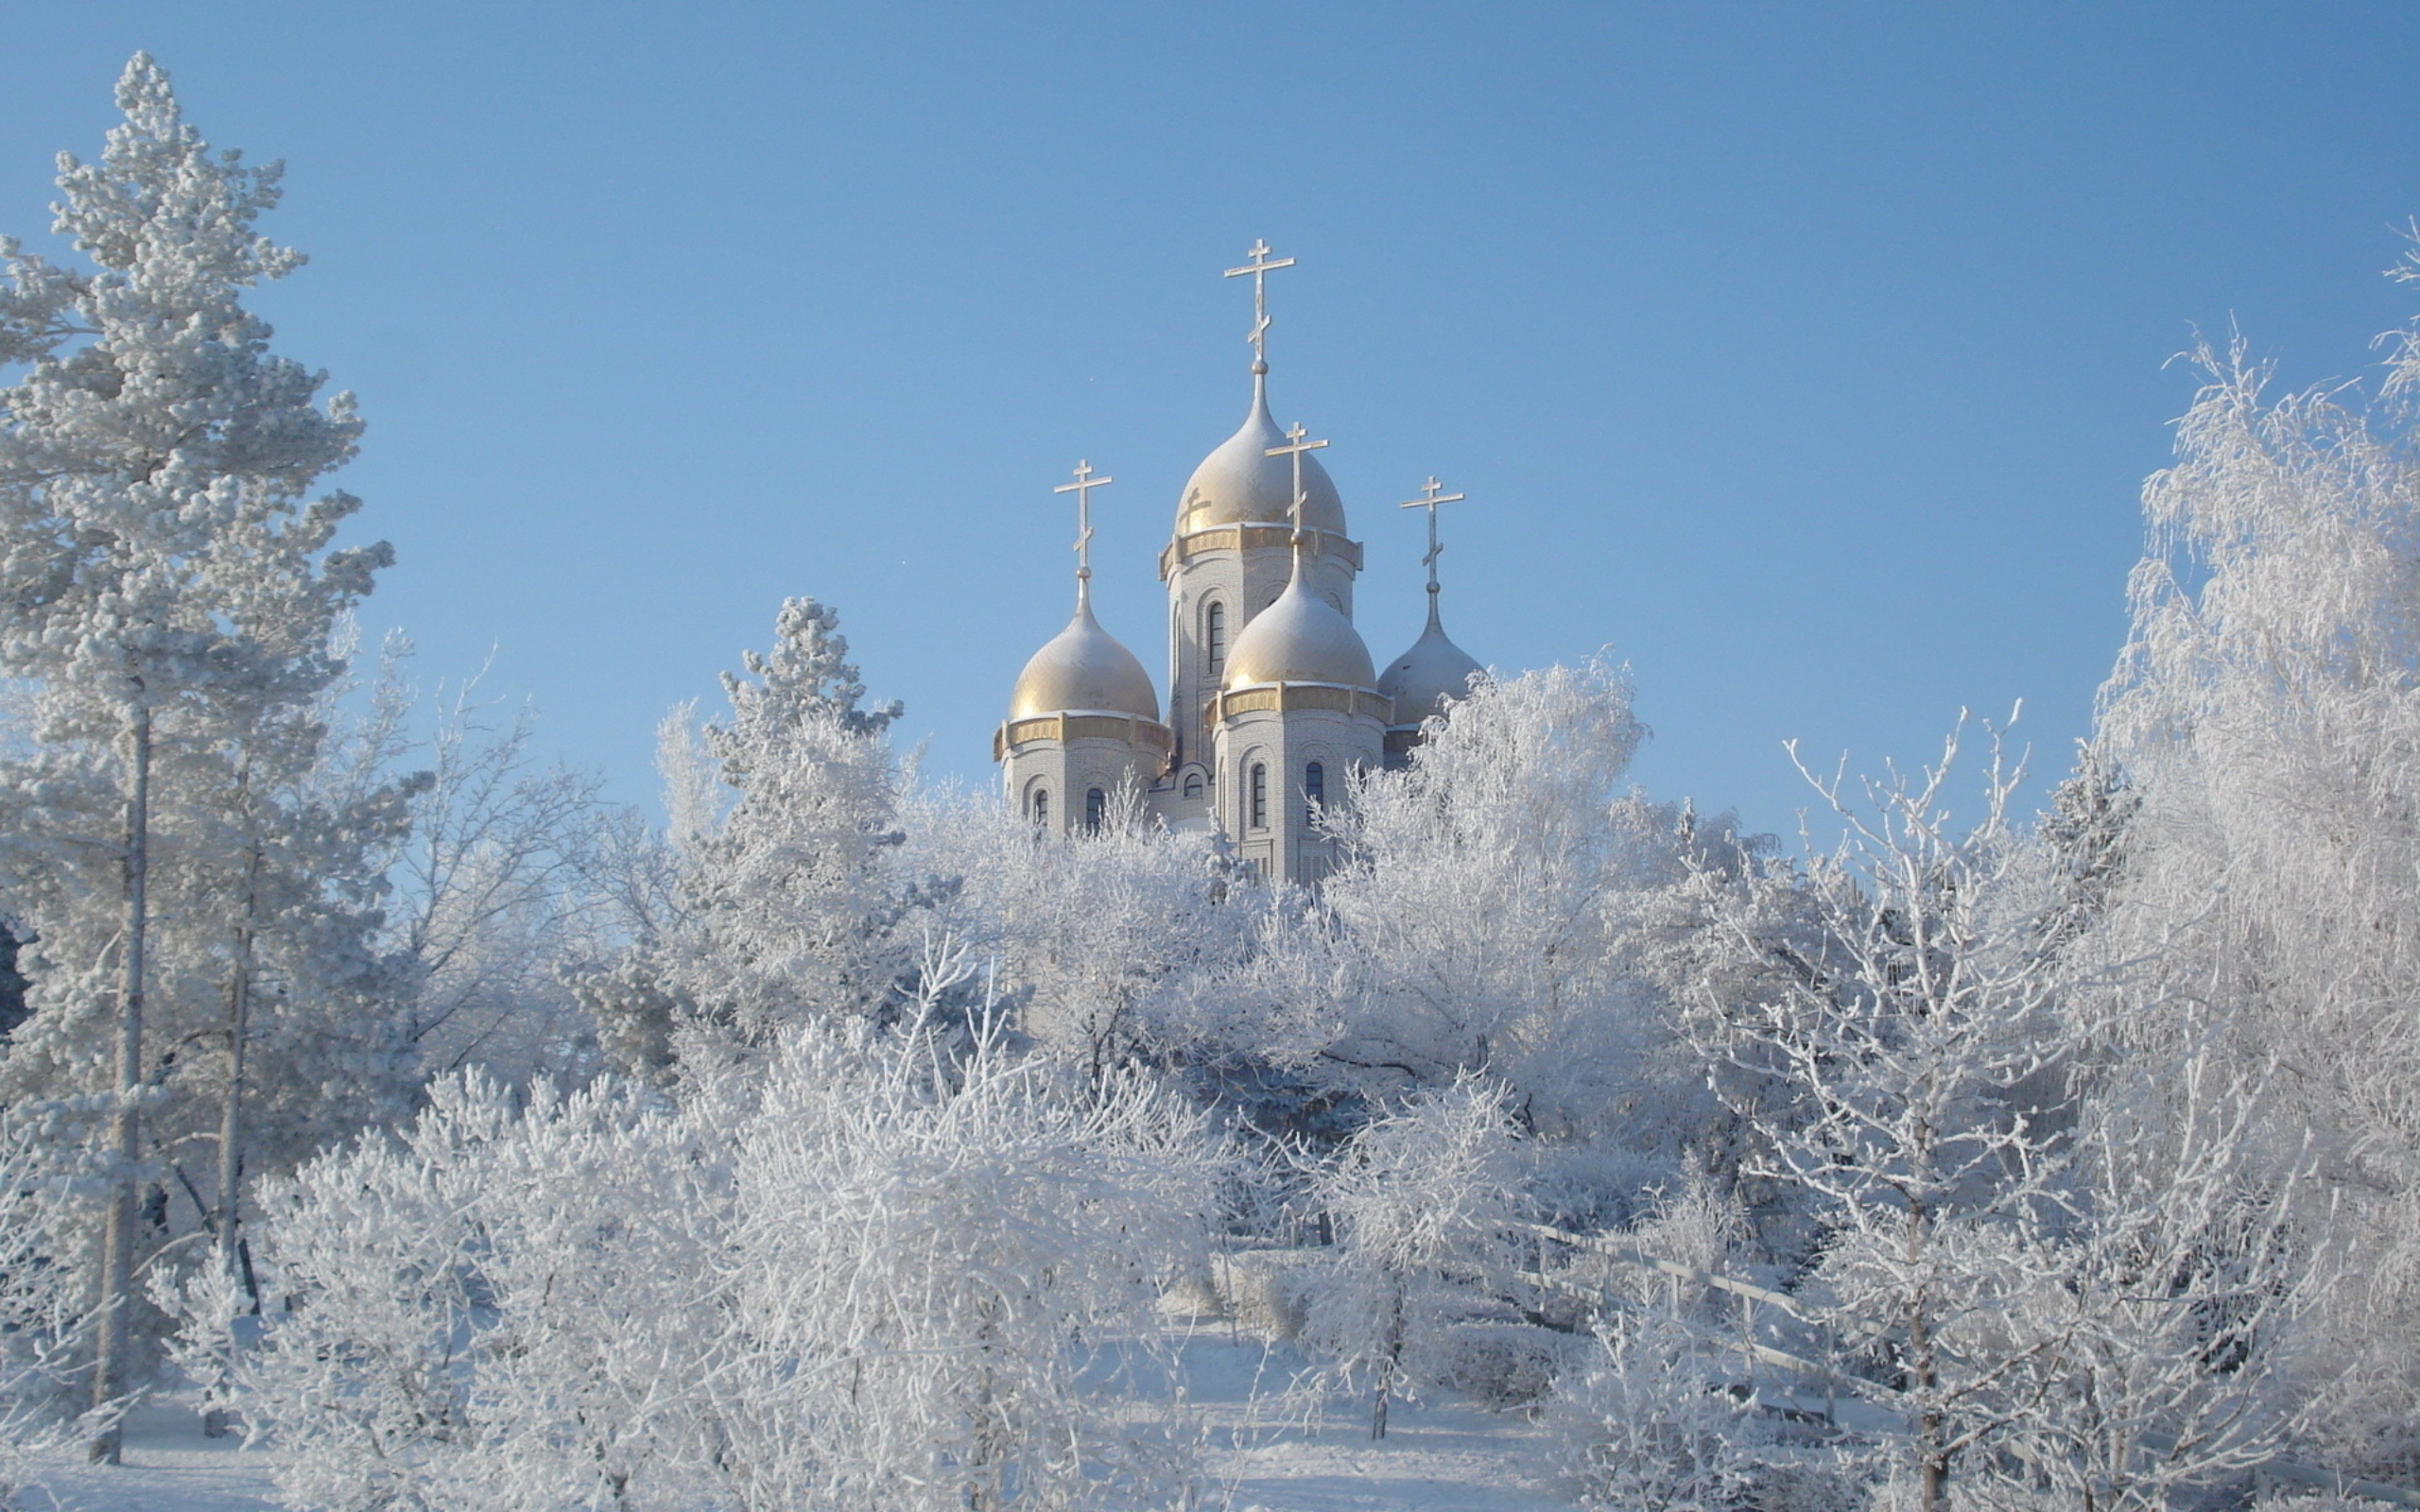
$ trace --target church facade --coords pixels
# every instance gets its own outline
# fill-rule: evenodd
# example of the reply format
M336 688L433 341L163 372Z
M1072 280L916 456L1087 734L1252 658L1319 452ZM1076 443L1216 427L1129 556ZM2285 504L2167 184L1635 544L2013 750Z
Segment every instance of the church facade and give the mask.
M1222 832L1242 862L1271 881L1314 884L1332 860L1315 819L1321 806L1342 793L1349 771L1406 761L1425 720L1483 671L1443 632L1437 601L1435 506L1461 497L1428 490L1405 507L1427 507L1430 535L1427 627L1412 647L1379 672L1351 618L1362 557L1337 490L1302 429L1279 431L1269 404L1265 276L1293 260L1271 261L1263 243L1230 276L1252 275L1256 289L1251 399L1243 425L1198 465L1177 501L1172 534L1158 561L1167 596L1167 698L1163 704L1143 663L1097 622L1090 602L1088 490L1105 484L1083 463L1062 491L1077 493L1080 515L1076 613L1066 627L1032 656L1018 678L994 744L1009 803L1045 833L1069 836L1099 828L1123 793L1171 827Z

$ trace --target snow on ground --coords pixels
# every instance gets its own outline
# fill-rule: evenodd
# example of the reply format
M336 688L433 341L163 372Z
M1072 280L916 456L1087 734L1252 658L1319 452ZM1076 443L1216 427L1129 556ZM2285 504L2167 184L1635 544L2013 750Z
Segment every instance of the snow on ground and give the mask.
M1566 1512L1572 1503L1553 1492L1553 1450L1544 1431L1516 1413L1495 1413L1452 1400L1393 1403L1386 1440L1371 1440L1367 1398L1330 1398L1308 1428L1284 1400L1288 1384L1306 1363L1285 1345L1266 1346L1246 1333L1238 1342L1223 1331L1197 1333L1182 1345L1187 1394L1210 1433L1206 1469L1213 1480L1211 1504L1231 1512Z
M1387 1439L1372 1441L1367 1396L1314 1396L1297 1387L1312 1366L1288 1343L1270 1343L1214 1315L1177 1321L1174 1338L1186 1402L1206 1434L1207 1505L1221 1512L1570 1512L1553 1483L1554 1447L1544 1430L1517 1412L1492 1412L1446 1396L1392 1404Z
M1221 1324L1180 1329L1179 1347L1185 1395L1208 1434L1209 1506L1229 1512L1569 1512L1551 1482L1552 1448L1543 1431L1515 1413L1495 1413L1450 1400L1394 1403L1386 1441L1370 1440L1367 1400L1329 1398L1306 1427L1304 1398L1288 1390L1307 1363L1290 1348L1232 1333ZM273 1512L278 1506L269 1474L272 1451L242 1449L237 1435L207 1439L190 1404L172 1399L148 1403L129 1420L123 1465L112 1469L62 1462L47 1487L67 1512Z
M132 1414L126 1426L122 1464L112 1468L66 1463L48 1478L45 1488L65 1512L264 1512L277 1507L266 1452L242 1451L240 1436L204 1437L199 1415L188 1404L172 1399L148 1402ZM38 1493L24 1502L30 1510L44 1505Z

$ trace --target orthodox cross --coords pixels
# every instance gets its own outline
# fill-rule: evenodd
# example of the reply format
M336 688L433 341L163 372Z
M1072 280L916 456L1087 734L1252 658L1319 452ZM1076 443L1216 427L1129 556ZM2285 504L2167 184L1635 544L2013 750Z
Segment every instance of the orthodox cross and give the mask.
M1401 503L1401 508L1426 507L1427 514L1428 550L1423 560L1428 572L1427 591L1432 596L1439 593L1437 563L1443 549L1438 540L1437 507L1442 504L1463 501L1467 496L1461 493L1443 494L1439 491L1442 486L1435 476L1431 475L1426 481L1422 497Z
M1266 370L1265 336L1271 322L1267 313L1265 292L1266 272L1293 266L1297 260L1290 257L1272 261L1269 256L1270 249L1264 238L1259 238L1248 251L1251 261L1242 266L1227 269L1223 276L1230 278L1250 274L1254 278L1255 323L1249 339L1255 351L1255 372Z
M1306 500L1302 482L1302 457L1304 453L1328 446L1328 440L1305 441L1306 431L1298 421L1285 433L1288 438L1288 444L1268 449L1265 455L1271 456L1287 455L1291 457L1293 490L1289 514L1295 535L1299 538L1303 532L1303 509Z
M1079 504L1079 535L1073 548L1079 557L1078 577L1080 594L1087 591L1084 587L1092 575L1089 565L1089 543L1093 534L1089 522L1089 490L1114 483L1114 478L1104 476L1095 477L1088 460L1080 459L1073 470L1074 483L1054 487L1054 494L1076 493Z

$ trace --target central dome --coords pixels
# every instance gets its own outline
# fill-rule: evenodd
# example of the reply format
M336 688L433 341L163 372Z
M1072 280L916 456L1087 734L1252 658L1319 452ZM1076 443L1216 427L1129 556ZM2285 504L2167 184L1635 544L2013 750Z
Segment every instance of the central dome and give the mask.
M1229 690L1268 683L1324 683L1375 690L1374 668L1363 640L1344 614L1305 589L1299 570L1280 597L1250 621L1237 638L1226 665L1224 687Z
M1160 717L1150 679L1137 659L1097 623L1085 596L1066 628L1032 655L1013 686L1009 717L1014 721L1054 713L1089 712L1124 713L1156 723Z
M1267 404L1265 377L1255 376L1253 406L1240 429L1210 454L1195 470L1182 495L1175 527L1179 535L1224 524L1288 522L1294 478L1291 457L1267 455L1268 449L1286 444L1287 438L1275 423ZM1336 488L1314 454L1302 453L1302 481L1305 501L1302 524L1306 528L1342 535L1346 532L1345 515Z

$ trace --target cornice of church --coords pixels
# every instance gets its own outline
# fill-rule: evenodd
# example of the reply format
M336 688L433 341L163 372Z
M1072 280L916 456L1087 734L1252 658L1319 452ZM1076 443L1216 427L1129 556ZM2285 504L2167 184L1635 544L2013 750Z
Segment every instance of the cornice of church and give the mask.
M1156 751L1164 761L1173 749L1174 732L1165 724L1116 711L1063 711L1027 718L1005 721L994 732L994 761L999 761L1033 743L1048 741L1065 745L1082 739L1110 740Z
M1213 695L1209 701L1210 724L1220 727L1230 718L1255 713L1288 713L1302 711L1317 710L1368 718L1384 728L1393 716L1392 701L1368 689L1339 683L1310 682L1272 682L1222 690Z
M1230 524L1178 535L1160 556L1160 581L1167 581L1180 567L1200 557L1221 551L1291 550L1293 528L1284 522ZM1342 560L1357 575L1363 567L1363 545L1340 533L1312 529L1305 531L1312 556Z

